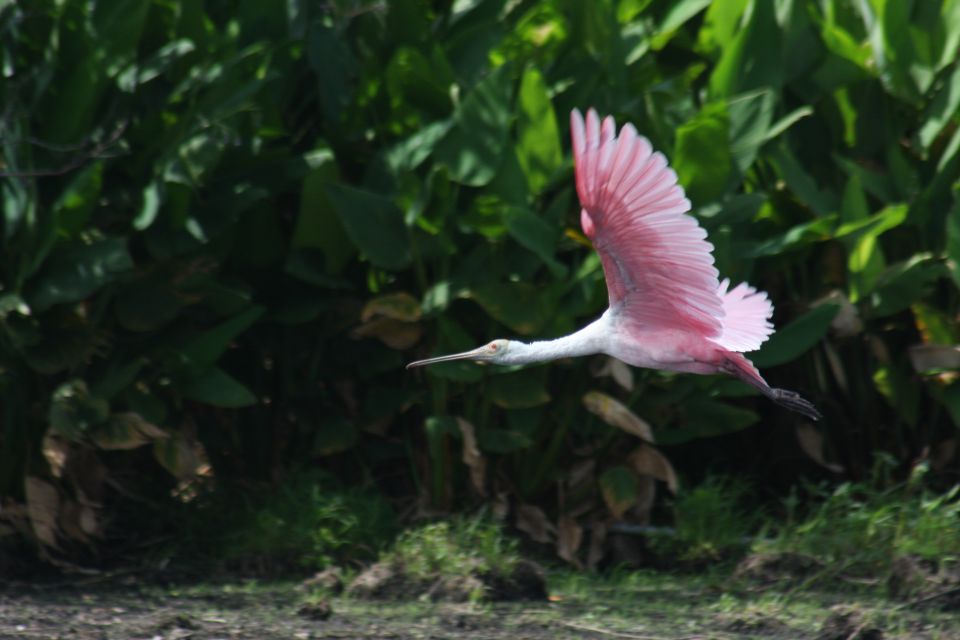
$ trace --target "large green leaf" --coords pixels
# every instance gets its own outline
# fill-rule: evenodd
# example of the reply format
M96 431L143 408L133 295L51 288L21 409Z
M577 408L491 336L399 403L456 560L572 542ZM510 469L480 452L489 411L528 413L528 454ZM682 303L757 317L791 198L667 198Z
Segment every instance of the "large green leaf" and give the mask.
M740 92L767 87L779 88L783 77L782 50L783 37L775 15L775 4L766 0L752 0L748 13L749 17L743 28L735 34L732 42L723 48L723 52L710 78L710 93L713 98L727 97Z
M675 445L697 439L720 436L742 430L757 423L760 417L752 411L707 398L687 398L682 404L680 410L681 415L678 423L667 428L662 428L654 431L659 445Z
M938 394L940 402L945 406L950 416L955 428L960 428L960 383L955 382L941 389Z
M187 39L178 39L170 42L157 49L152 55L142 62L132 64L118 76L117 83L122 90L132 92L138 89L138 85L147 83L159 77L173 65L197 49L195 43Z
M355 248L350 241L327 193L326 188L337 181L339 174L333 154L325 147L311 154L311 169L303 179L300 197L300 206L291 242L292 248L318 248L324 253L327 271L338 274L344 267L346 263L355 253Z
M780 173L787 185L804 205L809 207L819 215L827 215L836 211L837 200L832 191L823 188L796 157L792 150L785 144L781 144L774 150L773 159Z
M433 116L446 117L452 108L449 89L453 81L452 73L445 63L438 64L436 60L432 62L416 49L409 47L402 47L395 52L385 71L386 84L397 105L408 104L423 110Z
M841 309L840 304L824 303L803 314L784 327L778 329L760 349L748 357L759 368L771 367L792 361L810 349L826 335L831 323Z
M783 133L798 121L812 114L813 110L808 107L801 107L774 122L773 118L775 109L776 97L775 93L767 88L729 98L727 106L730 124L730 142L731 152L738 170L743 174L753 163L763 145Z
M523 246L539 256L555 275L562 277L566 272L566 268L554 258L556 240L559 235L559 229L551 225L535 214L526 209L515 207L509 207L505 216L508 233Z
M89 244L83 243L73 243L56 252L44 266L35 283L30 286L27 300L31 308L40 311L55 305L82 300L133 268L133 263L127 250L126 241L121 238L105 238Z
M338 121L347 105L351 95L351 78L356 62L352 52L343 39L339 37L334 29L320 21L314 21L307 38L307 49L308 59L317 78L320 89L318 93L321 109L321 114L328 123L333 124Z
M254 306L194 338L181 349L181 353L192 363L207 365L211 365L217 362L235 339L258 320L266 311L265 307Z
M414 170L420 165L432 154L435 147L450 130L453 125L453 121L448 119L431 123L389 149L385 154L386 163L395 174L400 174Z
M927 108L925 114L924 122L918 133L921 145L928 150L933 142L949 122L960 107L960 65L956 65L951 75L944 79L943 84Z
M874 215L847 222L838 227L834 233L835 239L858 239L866 235L879 235L902 224L907 218L908 206L903 204L889 205Z
M60 385L54 392L50 400L48 419L51 426L56 432L69 440L78 441L92 428L106 420L109 415L109 404L104 400L91 394L85 382L79 379L74 379Z
M879 276L886 266L886 260L878 239L881 234L898 226L906 220L908 209L906 205L891 205L872 216L853 220L842 225L835 231L835 237L845 240L849 248L848 261L848 269L850 273L850 283L849 292L851 301L857 301L872 290ZM860 184L856 176L850 180L855 184ZM846 212L858 216L851 209Z
M91 131L96 125L95 120L99 103L108 87L109 80L130 64L134 58L150 5L150 0L117 0L113 2L81 3L66 6L64 19L60 21L61 30L55 43L60 49L58 57L60 73L56 83L56 91L50 91L45 98L43 115L40 119L43 127L43 137L46 143L75 145L89 138Z
M948 271L944 264L929 253L919 253L906 260L894 264L878 275L875 286L869 297L874 314L880 317L887 316L900 312L931 293L933 283L940 278L946 276Z
M960 287L960 200L958 200L946 216L946 247L947 265L957 287Z
M541 405L550 401L550 396L546 389L547 368L543 367L536 367L528 369L495 375L490 378L489 385L490 399L499 406L508 409L523 409Z
M529 335L537 332L550 319L552 306L541 288L529 283L514 282L500 284L494 283L474 287L471 291L471 297L492 317L506 325L521 335Z
M483 186L491 181L499 168L502 154L507 142L511 111L510 106L514 84L509 65L504 65L491 72L476 85L456 108L454 114L454 126L436 147L436 160L450 169L452 179L468 186Z
M680 0L673 3L667 12L658 28L658 34L654 37L652 45L654 49L662 49L669 41L680 27L711 4L711 0Z
M761 145L766 141L773 118L775 103L775 96L772 90L765 89L730 98L727 104L727 111L729 115L730 143L730 150L736 165L742 175L754 161Z
M614 466L603 472L598 479L603 498L612 516L616 519L622 518L625 512L636 503L638 496L638 480L634 472L623 466Z
M77 173L53 206L58 229L62 234L70 236L77 234L87 225L90 216L96 205L102 188L103 162L95 162Z
M225 408L239 408L249 406L257 403L257 398L247 387L223 370L217 367L210 367L202 372L178 381L176 387L184 397L213 406Z
M706 12L703 25L698 32L698 46L703 50L710 53L716 52L730 45L738 31L743 13L750 0L726 0L722 2L711 2Z
M115 315L121 326L130 331L141 332L155 331L175 318L184 306L184 300L168 283L151 280L146 280L124 287L117 297L114 308Z
M401 212L391 200L379 195L342 184L329 184L325 190L329 197L347 235L353 243L373 264L386 269L399 270L408 265L411 259L408 235Z
M533 445L531 438L526 433L511 429L493 427L481 430L478 434L478 440L481 451L498 454L509 454L527 449Z
M702 205L720 198L730 185L734 160L732 154L730 145L729 120L725 106L719 102L706 106L691 120L680 126L677 131L677 137L673 160L673 166L693 202Z
M530 192L536 194L548 185L550 179L561 165L563 160L557 123L545 81L541 73L535 67L528 67L521 80L517 106L517 156L527 180Z
M785 232L760 243L748 251L748 255L752 257L780 255L786 252L797 249L810 244L830 239L836 217L832 215L793 226Z
M340 416L327 416L321 418L314 431L312 446L312 452L321 456L330 455L344 451L354 446L359 438L359 431L353 423Z

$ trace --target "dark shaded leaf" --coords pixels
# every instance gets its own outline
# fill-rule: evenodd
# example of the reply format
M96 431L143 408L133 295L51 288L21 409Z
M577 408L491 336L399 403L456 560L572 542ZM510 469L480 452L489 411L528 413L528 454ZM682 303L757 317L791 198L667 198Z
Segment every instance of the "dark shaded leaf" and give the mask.
M519 162L527 179L530 192L535 194L540 193L560 166L563 160L557 123L543 75L534 67L528 67L521 80L517 106L518 115L517 130L518 141L516 149Z
M88 244L77 243L56 252L44 266L42 271L27 297L29 305L37 311L42 311L54 305L82 300L133 268L133 263L127 250L126 241L120 238L107 238Z
M481 450L491 453L498 454L506 454L513 453L527 449L533 445L533 442L527 434L515 430L492 427L481 430L478 435Z
M522 245L540 257L557 278L566 274L566 268L554 258L556 240L559 236L560 229L550 224L529 210L516 207L508 207L505 214L506 225L509 234Z
M613 519L621 519L625 513L635 504L638 496L637 483L637 478L633 471L623 466L615 466L605 471L598 479L604 501Z
M256 306L245 311L194 338L181 349L181 353L192 363L207 365L211 365L217 362L233 341L260 318L266 311L265 307Z
M946 248L947 266L957 287L960 288L960 201L957 201L948 213L946 217Z
M511 283L482 285L471 290L471 296L490 316L522 335L530 335L540 330L550 317L552 304L548 302L542 290L531 284L518 282Z
M340 184L329 184L325 189L344 229L352 242L372 263L383 268L396 270L405 267L411 260L407 230L404 225L402 214L392 201L376 194Z
M316 74L320 90L318 94L320 99L321 113L328 123L335 124L339 119L351 96L352 88L352 78L356 62L352 53L333 28L317 21L311 27L307 37L307 56L311 66Z
M481 80L456 108L454 114L454 126L436 147L436 161L448 167L453 180L469 186L482 186L488 184L494 177L500 165L502 154L506 145L511 113L510 104L513 92L513 79L508 65L504 65L491 72Z
M341 417L326 417L321 419L315 430L312 445L314 454L325 456L348 450L355 445L359 437L359 432L353 423Z
M759 368L770 367L786 363L798 357L811 348L827 334L831 323L842 307L838 304L826 303L813 308L797 318L787 325L778 329L760 349L749 356L751 361Z
M489 397L498 406L508 409L520 409L538 406L550 402L550 396L546 388L547 370L543 367L538 367L491 376L489 380Z
M928 253L918 253L908 260L892 265L878 276L875 287L869 297L874 314L879 317L891 315L906 309L930 293L932 283L938 279L948 275L948 271L943 263Z
M782 81L783 70L782 33L776 20L774 3L757 0L752 0L748 22L735 35L731 44L725 43L722 55L710 77L710 95L715 98L727 97L743 91L767 87L778 89Z
M682 403L682 418L679 424L666 428L657 429L655 433L659 444L664 445L676 445L702 438L720 436L739 431L757 423L759 417L755 412L718 401L705 398L688 399Z
M252 405L258 402L257 397L245 386L220 368L212 367L200 373L178 381L177 388L184 397L213 406L227 408L238 408Z

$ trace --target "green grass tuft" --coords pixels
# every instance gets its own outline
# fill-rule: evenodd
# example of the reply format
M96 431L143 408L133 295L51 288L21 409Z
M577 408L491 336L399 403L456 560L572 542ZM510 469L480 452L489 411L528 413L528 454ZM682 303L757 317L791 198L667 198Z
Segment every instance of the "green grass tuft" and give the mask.
M908 482L886 489L877 488L876 483L844 483L832 490L820 487L808 487L816 506L804 517L798 517L796 512L800 499L795 496L788 502L789 518L773 539L757 543L758 550L765 550L799 553L817 558L830 568L830 572L861 576L878 576L889 571L892 560L899 556L909 555L935 561L940 564L956 562L960 555L960 485L942 493L934 493L922 487L925 469L921 464Z
M435 579L442 576L453 577L493 573L504 575L511 573L520 558L517 541L504 533L501 525L483 516L457 517L451 520L431 523L402 533L391 549L384 554L382 559L400 565L408 576L415 579Z
M672 536L659 536L652 538L651 543L655 551L695 563L723 559L749 545L748 536L755 529L759 519L756 514L743 507L744 499L748 488L746 484L732 478L711 476L698 486L683 491L673 499L672 504L676 534Z
M373 558L394 539L398 528L396 517L388 503L375 490L358 487L343 488L319 474L302 474L288 479L280 486L241 492L222 490L202 497L185 512L177 553L186 562L210 561L233 568L271 573L293 570L315 570L334 563L365 561Z

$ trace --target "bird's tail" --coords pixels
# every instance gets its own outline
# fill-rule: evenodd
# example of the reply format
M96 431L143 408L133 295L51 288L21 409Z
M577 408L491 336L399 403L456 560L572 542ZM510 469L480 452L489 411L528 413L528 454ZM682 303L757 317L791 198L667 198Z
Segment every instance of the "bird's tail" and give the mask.
M765 292L759 292L745 282L728 291L729 279L725 279L720 282L718 291L725 315L722 319L722 334L711 341L727 350L737 352L747 352L755 350L773 333L773 326L770 320L773 313L773 307Z
M803 415L813 420L819 420L822 416L815 406L795 392L783 389L770 387L753 364L743 355L743 354L729 351L723 354L724 359L721 368L726 372L746 382L757 389L765 396L781 406Z

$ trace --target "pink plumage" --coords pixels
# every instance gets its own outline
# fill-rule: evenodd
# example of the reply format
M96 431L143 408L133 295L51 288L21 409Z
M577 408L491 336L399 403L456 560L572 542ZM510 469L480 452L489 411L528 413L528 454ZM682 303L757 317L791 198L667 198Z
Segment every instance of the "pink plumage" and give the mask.
M608 287L609 309L599 318L573 334L550 340L529 343L498 339L471 351L419 360L407 365L413 367L453 360L469 359L504 364L523 364L604 352L634 366L707 375L721 373L736 376L779 404L815 420L821 416L814 406L796 393L770 387L744 353L758 348L772 333L772 305L766 294L743 282L730 290L728 278L720 282L706 233L688 213L691 205L664 157L628 123L618 134L612 116L602 120L592 108L584 119L576 109L571 114L571 132L581 224L600 257Z
M773 313L773 307L766 294L745 283L740 284L732 290L728 291L729 279L724 279L720 284L717 293L721 297L724 314L722 321L722 334L713 341L729 350L737 352L748 352L758 349L775 330L770 320Z
M628 123L617 137L613 117L606 117L601 124L595 110L589 110L585 121L576 109L570 114L577 188L582 208L581 221L585 234L592 239L604 267L611 307L622 306L639 327L665 327L692 332L730 351L754 351L771 333L772 306L765 294L744 283L728 292L728 279L720 284L707 234L689 214L690 203L663 155L652 151L651 144Z

